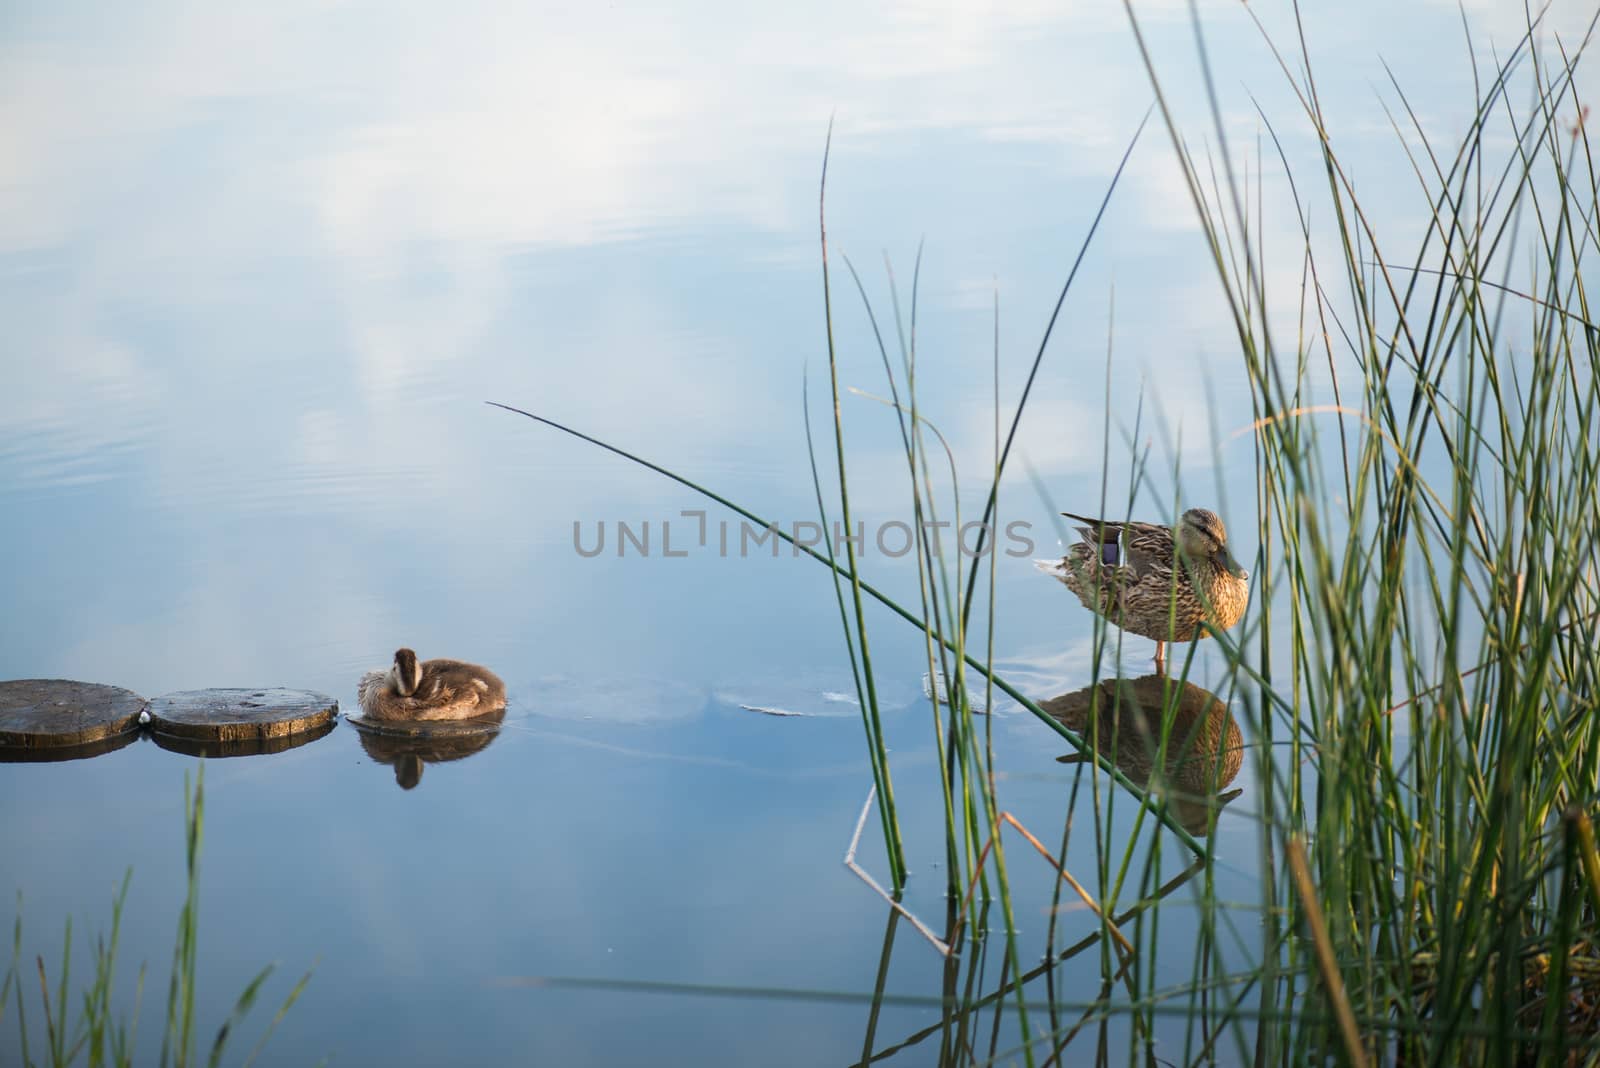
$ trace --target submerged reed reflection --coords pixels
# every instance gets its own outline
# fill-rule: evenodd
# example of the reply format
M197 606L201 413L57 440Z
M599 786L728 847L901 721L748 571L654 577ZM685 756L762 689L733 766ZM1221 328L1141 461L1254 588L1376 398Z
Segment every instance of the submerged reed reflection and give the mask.
M1041 708L1086 739L1097 737L1099 746L1133 783L1166 792L1174 816L1191 834L1206 835L1211 814L1241 794L1241 789L1220 793L1237 775L1243 763L1243 734L1225 703L1208 690L1160 673L1133 679L1111 678L1039 703ZM1065 764L1089 759L1080 753L1057 758ZM1170 734L1162 726L1170 711Z
M349 720L356 727L362 748L375 763L393 766L396 784L404 790L411 790L420 783L425 765L461 760L483 751L497 738L505 713L503 708L496 713L469 721L450 721L399 723L380 722L354 717Z

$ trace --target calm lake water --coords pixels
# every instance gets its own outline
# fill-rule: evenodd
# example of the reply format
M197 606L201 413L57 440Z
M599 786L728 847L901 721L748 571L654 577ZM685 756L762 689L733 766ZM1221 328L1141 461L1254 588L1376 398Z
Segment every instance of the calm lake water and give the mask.
M315 974L267 1047L267 1062L851 1064L938 1024L943 961L905 922L895 929L881 1014L870 1012L891 913L841 862L871 780L831 582L813 562L738 549L738 520L656 474L482 402L499 400L567 422L695 478L785 526L815 518L800 401L808 367L814 417L828 416L816 188L831 116L828 220L841 386L886 393L881 362L844 258L854 264L892 337L888 255L906 312L920 243L917 331L921 404L955 451L965 517L977 515L994 441L991 360L998 333L1001 406L1010 413L1067 272L1152 92L1123 12L1040 5L853 5L499 8L290 4L258 8L37 5L0 14L0 361L0 678L65 676L159 693L208 686L289 686L325 691L353 711L357 678L400 646L489 664L511 687L505 728L481 751L438 753L411 790L348 723L300 749L206 762L199 1013L204 1043L262 964L280 965L233 1051L243 1057L296 977ZM1091 617L1028 560L1061 553L1057 508L1098 509L1108 418L1110 500L1122 511L1135 450L1152 449L1136 512L1157 519L1178 499L1222 512L1244 566L1256 569L1251 411L1242 366L1164 127L1146 128L1061 314L1002 491L1000 516L1031 544L998 562L996 656L1015 685L1041 700L1091 684ZM81 950L130 867L122 990L150 963L139 1043L154 1055L183 877L182 796L198 761L143 740L92 760L0 766L0 929L10 931L22 892L24 960L58 961L66 917ZM1377 227L1410 256L1427 208L1385 110L1404 115L1386 60L1428 136L1453 145L1474 109L1469 36L1483 66L1521 34L1522 4L1453 2L1311 11L1306 32L1335 139ZM1303 185L1321 183L1315 140L1250 13L1299 66L1285 4L1200 5L1231 152L1268 218L1259 236L1284 337L1296 336L1302 241L1260 103ZM875 609L872 637L913 874L906 905L940 929L945 911L941 812L920 632ZM998 702L992 724L1004 805L1055 846L1079 769L1054 761L1067 748L1025 711ZM910 518L892 413L846 394L852 498L869 529ZM1162 81L1195 152L1216 147L1185 4L1138 5ZM1216 829L1216 896L1249 904L1259 895L1255 778L1248 759ZM1045 955L1053 873L1018 840L1010 853L1027 968ZM1193 981L1192 887L1162 909L1156 988ZM1057 969L1054 996L1081 1003L1099 991L1097 948ZM915 604L915 566L868 545L866 577ZM925 1065L941 1058L937 1028L884 1061ZM1167 877L1184 867L1185 849L1145 821ZM1575 36L1593 5L1557 2L1549 27ZM1056 949L1096 930L1079 908L1057 918ZM650 552L617 552L617 524L653 530ZM1252 960L1257 920L1245 912L1227 952ZM1123 672L1147 674L1152 643L1128 638ZM1021 1059L1008 1016L991 1051L1004 1064ZM15 1007L0 1020L0 1061L18 1049ZM1074 837L1068 868L1094 870L1089 833ZM887 881L874 820L860 860ZM1222 688L1209 642L1190 675ZM1112 837L1135 808L1118 793ZM998 951L979 986L1000 984Z

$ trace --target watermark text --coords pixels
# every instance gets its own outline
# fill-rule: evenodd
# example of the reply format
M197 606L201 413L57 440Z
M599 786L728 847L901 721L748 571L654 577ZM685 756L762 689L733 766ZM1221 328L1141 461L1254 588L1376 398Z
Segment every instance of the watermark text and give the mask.
M684 558L695 552L714 552L720 557L779 556L786 544L792 557L798 557L810 550L825 556L830 548L836 557L877 555L894 560L922 550L940 558L951 548L964 558L979 559L999 550L1011 557L1030 557L1036 552L1029 522L1008 522L998 536L993 524L969 520L957 527L950 521L932 520L916 525L898 519L871 524L859 520L848 529L837 519L828 531L818 520L796 520L783 525L776 521L762 525L747 519L710 521L705 510L686 510L673 519L572 521L573 548L580 557L591 558L602 556Z

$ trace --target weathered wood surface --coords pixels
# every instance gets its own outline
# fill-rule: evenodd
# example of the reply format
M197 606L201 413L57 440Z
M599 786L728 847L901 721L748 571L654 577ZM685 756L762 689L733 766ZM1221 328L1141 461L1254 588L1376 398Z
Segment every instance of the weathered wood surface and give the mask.
M489 735L498 732L506 711L502 709L488 715L462 720L396 720L378 719L362 715L349 715L345 717L352 725L367 733L403 738L426 740L439 740Z
M216 738L196 738L153 732L151 738L157 746L165 750L190 756L212 759L276 754L320 740L336 728L337 718L330 718L325 723L293 734L269 736L256 736L224 740Z
M311 731L332 723L338 709L337 700L311 691L276 688L242 689L219 688L170 693L153 699L149 705L151 731L180 738L227 742L279 738Z
M146 707L146 699L126 689L113 686L60 679L25 679L0 682L0 748L29 749L85 746L138 730L140 714Z
M23 763L46 763L65 762L88 759L104 755L133 744L142 737L142 733L135 729L94 741L77 745L16 747L0 746L0 764Z

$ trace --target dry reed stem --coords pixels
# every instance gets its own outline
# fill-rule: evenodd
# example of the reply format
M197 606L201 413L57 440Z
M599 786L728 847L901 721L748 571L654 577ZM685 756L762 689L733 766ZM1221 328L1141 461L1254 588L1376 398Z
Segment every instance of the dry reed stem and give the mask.
M1000 819L1012 825L1030 842L1078 895L1089 908L1099 916L1127 954L1134 954L1134 948L1118 927L1114 920L1104 912L1083 886L1061 865L1057 863L1053 854L1047 849L1017 820L1008 812L1001 812Z
M844 864L901 915L946 958L957 954L952 945L942 940L924 923L877 883L870 874L856 863L855 856L864 827L876 796L876 784L869 791L853 835L844 858Z
M1365 1068L1368 1062L1359 1031L1334 956L1333 948L1306 861L1303 844L1298 836L1291 836L1286 843L1285 852L1312 934L1319 969L1333 1006L1347 1054L1355 1068Z

